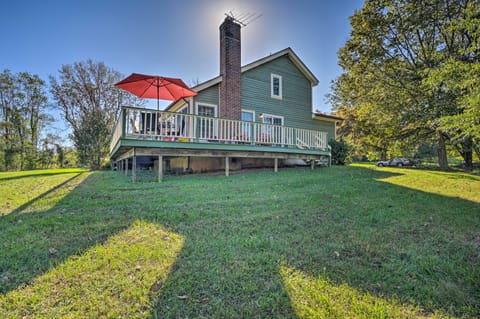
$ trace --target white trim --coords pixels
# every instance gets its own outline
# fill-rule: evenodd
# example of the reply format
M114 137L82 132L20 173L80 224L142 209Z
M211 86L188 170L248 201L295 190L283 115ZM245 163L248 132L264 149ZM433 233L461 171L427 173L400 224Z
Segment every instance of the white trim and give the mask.
M261 123L268 124L263 121L265 117L271 117L272 119L272 123L270 124L274 125L273 122L273 118L280 118L282 123L281 125L284 126L284 116L275 115L271 114L263 113L264 114L260 114L262 115L261 122Z
M277 74L271 73L271 98L280 99L280 100L283 99L283 83L282 76ZM276 77L279 81L279 95L275 95L274 92L274 80Z
M310 82L312 87L318 85L319 81L315 76L301 60L290 47L282 50L268 56L255 61L241 67L241 72L242 74L247 71L286 55L292 62L302 73ZM218 76L192 87L192 89L198 92L218 84L222 81L222 76Z
M214 78L206 81L197 85L191 88L196 92L201 91L205 89L220 83L222 80L222 76L218 76Z
M250 113L252 113L253 117L252 123L253 122L255 122L255 111L253 110L242 109L241 112Z
M209 107L213 107L215 111L214 112L214 117L218 117L218 106L214 104L205 103L201 102L196 102L195 105L195 114L198 115L198 106L200 105Z
M287 48L275 53L246 65L242 67L241 71L242 73L259 66L266 63L274 60L282 56L287 55L293 63L304 75L311 83L311 87L318 85L319 81L315 76L301 60L290 47Z

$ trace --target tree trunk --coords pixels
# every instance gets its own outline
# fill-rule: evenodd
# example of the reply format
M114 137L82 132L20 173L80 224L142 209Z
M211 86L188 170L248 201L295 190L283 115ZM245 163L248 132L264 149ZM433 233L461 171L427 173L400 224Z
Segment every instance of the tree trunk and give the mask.
M462 143L461 148L462 146L462 150L461 154L464 160L465 164L465 168L468 170L472 170L473 168L473 143L471 139L468 139L466 142Z
M448 164L447 152L446 150L445 137L441 132L437 132L438 140L438 162L440 169L445 170L449 169Z
M480 145L473 145L473 148L478 158L480 159Z

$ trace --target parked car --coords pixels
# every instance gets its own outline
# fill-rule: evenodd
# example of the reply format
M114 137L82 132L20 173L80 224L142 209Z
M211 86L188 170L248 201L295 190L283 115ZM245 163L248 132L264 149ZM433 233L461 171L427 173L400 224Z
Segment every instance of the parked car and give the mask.
M416 164L417 163L413 160L412 160L405 158L394 158L388 161L380 161L376 163L376 166L382 167L385 166L402 167L405 166L412 166Z

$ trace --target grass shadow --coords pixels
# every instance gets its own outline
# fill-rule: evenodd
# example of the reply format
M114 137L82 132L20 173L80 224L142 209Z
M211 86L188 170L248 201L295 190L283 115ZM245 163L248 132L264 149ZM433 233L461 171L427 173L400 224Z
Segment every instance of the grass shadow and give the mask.
M399 177L404 173L353 167L333 167L319 170L290 170L276 174L270 172L230 176L168 177L165 183L131 183L127 177L113 172L97 172L90 175L79 186L50 209L29 214L18 214L0 219L0 242L5 253L0 260L0 277L2 292L11 291L52 269L70 257L80 255L130 227L138 219L163 227L185 238L182 249L176 258L169 275L159 288L160 297L154 299L155 307L153 317L299 318L291 293L282 276L282 266L287 265L310 278L324 277L336 285L346 284L353 289L384 299L394 299L401 303L420 307L428 313L437 312L455 316L474 317L480 315L480 273L479 238L480 224L479 203L438 195L383 182L390 178ZM57 252L51 255L49 247L55 248Z
M72 176L74 177L69 178L57 185L49 189L45 192L32 199L13 210L9 215L13 215L18 214L22 212L29 207L33 205L37 202L57 191L73 182L80 177L82 173L77 173L79 174ZM60 174L41 174L41 176L45 176L58 175Z
M475 202L427 193L379 181L403 174L351 167L347 169L334 168L332 174L328 171L285 173L210 179L205 177L200 184L193 178L183 195L172 195L172 199L182 203L167 214L157 213L158 220L184 235L187 239L176 265L162 292L157 310L158 317L190 317L199 315L209 317L272 317L293 318L300 316L292 308L286 288L280 274L281 265L285 263L314 278L324 276L337 285L347 285L353 289L418 310L418 316L422 318L423 312L438 313L439 317L452 316L476 317L480 312L478 298L480 291L476 283L480 280L478 248L479 215L475 213L480 206Z
M44 177L69 174L79 172L84 172L84 170L76 169L59 169L57 170L47 170L49 171L41 170L37 171L33 170L21 172L4 172L0 174L0 181L8 181L21 179L35 177Z

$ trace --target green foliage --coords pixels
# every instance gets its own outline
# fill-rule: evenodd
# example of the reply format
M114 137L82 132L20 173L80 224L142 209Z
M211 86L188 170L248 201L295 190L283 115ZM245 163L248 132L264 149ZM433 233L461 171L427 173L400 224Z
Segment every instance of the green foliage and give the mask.
M361 146L365 152L377 152L380 158L385 158L390 151L408 150L408 143L423 142L437 137L440 165L446 164L447 149L445 143L450 143L463 155L467 165L471 164L471 154L476 144L475 136L478 126L478 90L480 86L478 65L479 13L480 5L477 1L467 0L455 1L367 0L362 8L351 17L352 30L350 39L339 52L339 64L345 71L333 84L332 101L338 112L348 119L343 125L344 136L353 143Z
M0 75L0 154L3 158L0 162L0 171L5 170L11 170L37 167L39 158L38 150L39 146L39 136L45 124L50 120L45 112L47 105L47 97L45 91L45 82L36 75L32 75L26 72L21 72L17 74L13 74L8 70L4 70Z
M73 131L72 139L77 150L79 163L96 168L100 167L104 158L108 156L108 149L112 131L120 110L120 106L125 104L138 105L137 99L125 92L118 89L113 85L122 78L120 73L108 67L104 63L88 60L84 62L78 62L71 65L63 65L59 72L59 79L50 76L51 92L53 97Z
M331 148L332 160L332 164L337 165L344 165L349 162L351 162L351 148L346 141L342 140L338 141L331 139L328 143Z
M14 198L0 197L0 246L0 313L10 318L109 318L398 318L474 318L480 316L478 240L480 229L480 177L472 174L363 166L334 167L326 169L310 170L297 169L230 176L199 176L167 177L164 183L133 183L122 174L104 171L52 170L0 174L1 194L10 194L16 189Z

